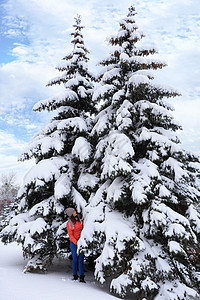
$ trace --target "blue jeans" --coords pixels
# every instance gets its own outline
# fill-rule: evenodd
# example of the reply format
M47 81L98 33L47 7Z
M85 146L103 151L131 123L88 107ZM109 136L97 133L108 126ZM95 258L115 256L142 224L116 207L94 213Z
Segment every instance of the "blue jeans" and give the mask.
M73 270L73 275L77 275L77 269L79 266L79 275L82 276L84 275L84 255L82 252L78 257L77 254L77 245L76 245L72 242L70 240L70 247L72 255L73 263L72 262Z

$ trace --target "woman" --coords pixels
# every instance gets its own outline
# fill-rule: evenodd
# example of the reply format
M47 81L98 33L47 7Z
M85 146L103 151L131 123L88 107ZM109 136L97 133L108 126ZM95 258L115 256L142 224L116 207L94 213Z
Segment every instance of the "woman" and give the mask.
M81 282L85 283L84 276L84 257L83 253L77 255L77 241L79 240L83 227L83 225L77 213L74 209L75 208L67 208L64 212L68 215L69 219L67 223L67 228L70 240L70 247L72 255L73 263L73 274L74 280L77 280L78 278L77 270L79 270L80 279L80 283Z

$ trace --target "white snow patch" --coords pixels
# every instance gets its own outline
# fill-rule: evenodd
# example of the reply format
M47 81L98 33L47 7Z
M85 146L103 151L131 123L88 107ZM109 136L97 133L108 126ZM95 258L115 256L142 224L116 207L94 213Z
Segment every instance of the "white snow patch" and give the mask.
M26 263L23 258L21 248L15 242L6 246L0 242L0 279L1 283L0 294L0 299L5 300L28 300L26 299L35 300L41 299L56 300L78 300L82 299L84 294L84 299L107 300L115 299L117 298L107 293L104 288L100 287L95 283L94 278L91 272L87 272L86 277L86 284L81 284L72 280L72 270L71 263L66 260L59 261L55 260L53 265L49 270L47 274L43 274L23 273L24 266Z
M74 145L72 149L72 154L76 156L78 158L83 162L89 158L91 151L91 147L90 143L85 139L87 138L82 137L78 137L75 141Z
M46 181L44 182L48 182L54 179L53 177L58 178L58 177L60 174L60 168L66 165L67 163L64 157L59 156L57 157L53 157L49 159L46 159L42 160L37 164L31 168L24 178L24 185L30 184L30 183L39 180L37 179L44 180Z
M78 180L78 186L82 189L84 190L88 188L86 187L90 187L92 188L97 184L98 180L98 178L94 175L92 175L88 173L81 173Z
M70 193L71 189L71 181L68 174L62 174L55 183L54 192L54 196L55 194L56 199L63 198L65 196L66 196Z
M169 251L176 254L179 253L185 254L185 252L182 248L178 242L174 241L170 241L168 242L169 250Z

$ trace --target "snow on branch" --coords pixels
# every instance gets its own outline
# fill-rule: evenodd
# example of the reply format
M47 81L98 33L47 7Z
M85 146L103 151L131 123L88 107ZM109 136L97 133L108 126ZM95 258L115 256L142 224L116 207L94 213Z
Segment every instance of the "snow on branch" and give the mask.
M89 142L83 137L78 137L75 141L74 145L72 149L72 154L79 158L81 162L83 162L88 159L89 159L91 151L91 146Z
M87 132L87 125L85 119L81 117L74 117L72 118L68 118L64 120L61 121L58 126L58 130L65 130L71 128L75 132L79 131L80 132Z
M67 101L77 101L78 99L78 98L77 94L73 91L69 89L63 93L53 97L51 97L47 99L41 101L34 105L33 110L35 111L39 111L44 110L46 109L50 111L56 109L58 106L65 105Z
M180 181L182 177L188 178L188 174L186 170L184 170L184 166L179 162L175 159L171 157L169 158L165 161L164 162L162 165L163 169L168 169L168 168L173 171L174 175L174 178L176 182Z
M97 146L96 157L97 158L101 157L103 155L102 159L103 163L102 177L107 176L113 176L111 175L116 174L119 172L127 173L131 172L132 168L130 164L127 160L132 157L133 157L134 153L134 152L130 139L124 134L114 130L104 139L100 140L100 141Z
M71 186L72 186L71 182L71 178L70 178L69 174L62 174L57 180L55 183L54 192L54 194L56 199L61 199L69 195L71 191Z
M67 162L64 157L59 156L57 157L53 157L49 159L46 159L42 160L37 164L31 168L27 174L25 175L23 184L24 186L30 184L38 179L45 180L43 181L48 182L50 181L58 178L60 174L60 169L65 166L66 166Z

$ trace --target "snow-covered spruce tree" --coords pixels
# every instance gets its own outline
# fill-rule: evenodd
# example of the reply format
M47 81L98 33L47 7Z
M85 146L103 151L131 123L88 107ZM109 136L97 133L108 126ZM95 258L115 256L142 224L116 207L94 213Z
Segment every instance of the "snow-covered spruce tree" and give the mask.
M62 252L63 244L67 244L66 219L63 212L66 207L74 206L79 212L86 202L77 190L77 179L82 170L84 163L88 160L90 153L90 145L87 139L91 120L89 116L94 112L94 108L91 103L93 84L93 78L87 67L88 58L87 56L88 52L84 44L80 17L78 16L75 21L72 43L74 45L72 53L63 58L64 61L56 68L63 73L62 75L50 81L48 85L60 84L63 83L65 89L63 93L57 96L41 101L34 106L34 111L40 111L44 110L51 111L55 110L55 117L38 133L33 137L27 149L21 154L20 159L23 160L35 158L36 164L26 175L18 196L21 200L16 214L1 234L3 242L16 241L22 243L23 251L24 255L30 259L24 271L46 270L47 266L51 263L54 256Z
M83 249L88 255L95 252L98 256L95 268L95 277L102 283L111 279L110 291L122 297L128 292L135 293L140 300L144 295L148 299L165 300L191 299L197 299L200 285L200 274L198 268L198 253L200 238L200 218L195 206L199 199L200 193L195 182L199 167L199 159L181 148L180 142L175 133L180 127L171 114L173 108L166 102L166 98L178 95L175 90L161 86L152 81L153 77L152 71L167 65L153 56L157 51L152 47L141 47L135 46L144 36L135 23L135 9L130 7L128 16L121 21L118 33L110 38L109 43L113 46L109 57L101 62L103 68L99 78L100 83L93 95L94 100L105 101L95 120L95 124L92 130L93 139L97 141L94 164L90 167L95 176L99 178L98 187L91 196L89 203L86 207L85 225L79 243L79 249Z

